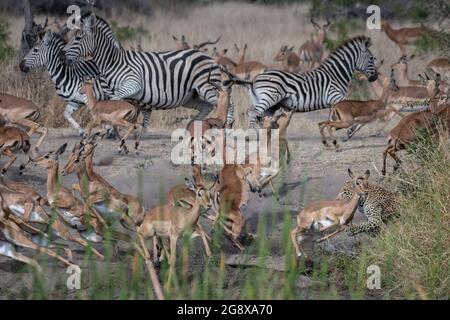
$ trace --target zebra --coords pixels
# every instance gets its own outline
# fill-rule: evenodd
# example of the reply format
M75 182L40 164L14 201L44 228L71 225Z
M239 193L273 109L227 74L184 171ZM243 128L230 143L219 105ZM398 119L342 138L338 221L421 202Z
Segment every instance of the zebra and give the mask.
M80 90L83 85L84 80L88 77L94 76L98 79L94 83L94 91L96 99L101 100L105 100L108 95L105 84L101 78L98 78L99 72L94 62L89 60L81 62L69 67L63 64L61 60L62 50L66 44L63 38L58 34L48 30L41 41L35 45L21 61L19 66L21 71L26 73L33 69L41 67L45 67L49 73L54 84L58 96L67 103L64 113L64 117L81 136L84 136L84 131L72 116L73 112L77 111L81 106L87 103L85 95L80 93Z
M347 93L348 87L354 71L359 71L365 74L370 82L376 81L378 75L375 65L375 58L369 49L371 42L370 37L358 36L347 41L338 48L314 71L299 74L275 70L267 71L255 77L249 89L250 97L254 108L248 112L249 118L249 127L255 127L267 111L272 111L281 107L298 112L306 112L328 108L332 105L344 99Z
M195 109L199 111L194 119L202 119L209 114L217 103L217 93L214 87L207 81L209 71L211 68L211 81L221 82L221 75L218 66L211 57L204 53L193 49L159 52L150 52L127 50L123 49L107 22L94 14L90 14L82 19L81 27L73 36L64 49L66 53L65 60L67 65L71 65L81 59L90 56L99 68L101 76L105 78L109 89L112 93L111 99L122 99L126 98L136 100L142 104L143 113L148 115L148 119L144 119L144 129L148 126L151 109L168 109L181 106ZM227 118L228 125L232 124L234 108L232 106Z

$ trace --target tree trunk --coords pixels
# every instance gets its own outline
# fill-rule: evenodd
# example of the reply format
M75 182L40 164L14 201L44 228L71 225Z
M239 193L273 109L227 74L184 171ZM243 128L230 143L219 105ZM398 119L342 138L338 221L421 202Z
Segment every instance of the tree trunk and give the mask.
M39 37L43 32L47 24L47 19L44 26L38 25L34 22L33 17L32 9L30 4L30 0L22 0L23 7L24 13L24 17L25 23L21 38L21 45L19 58L22 59L30 50L35 44Z

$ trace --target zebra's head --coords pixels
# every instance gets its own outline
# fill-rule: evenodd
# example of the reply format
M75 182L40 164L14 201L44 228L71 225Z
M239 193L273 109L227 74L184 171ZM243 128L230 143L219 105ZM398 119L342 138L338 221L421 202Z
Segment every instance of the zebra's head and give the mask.
M65 61L66 65L72 65L79 60L87 57L92 56L96 49L95 36L94 30L95 26L96 18L94 14L92 14L82 20L81 24L81 28L77 30L71 39L67 44L64 49L65 53Z
M43 67L49 64L54 57L54 44L56 37L49 29L45 34L42 40L35 45L21 61L19 66L21 71L26 73L35 68Z
M358 53L356 60L356 70L361 72L367 77L368 81L372 82L378 79L378 74L376 64L376 60L369 48L371 45L371 39L367 37L358 37L356 42L358 45Z
M102 19L95 16L95 14L92 14L82 19L81 24L81 28L77 30L74 35L64 48L65 54L65 63L70 66L79 60L94 56L99 46L109 45L111 42L113 47L118 49L122 48L120 44L116 39L109 25Z

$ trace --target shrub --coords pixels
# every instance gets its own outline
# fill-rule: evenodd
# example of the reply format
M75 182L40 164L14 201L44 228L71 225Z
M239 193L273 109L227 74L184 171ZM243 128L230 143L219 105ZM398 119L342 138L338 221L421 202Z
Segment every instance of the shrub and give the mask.
M5 60L13 55L15 51L14 50L9 44L9 35L8 24L4 22L0 22L0 62Z
M412 156L417 162L417 169L393 178L393 182L405 191L400 196L400 218L383 229L379 237L375 238L372 245L366 247L365 252L368 256L367 260L369 264L376 264L381 266L383 289L392 297L431 299L449 299L449 260L448 245L449 241L450 175L450 144L444 139L430 139L429 134L420 133L418 139L409 150Z

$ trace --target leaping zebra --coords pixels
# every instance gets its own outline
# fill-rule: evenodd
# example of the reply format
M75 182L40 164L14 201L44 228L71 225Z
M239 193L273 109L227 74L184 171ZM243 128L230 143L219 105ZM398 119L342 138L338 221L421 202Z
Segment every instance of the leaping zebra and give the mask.
M33 47L20 63L20 70L26 73L33 69L41 67L45 67L49 73L54 84L58 95L67 103L64 115L65 118L72 126L76 130L83 136L84 132L80 125L72 118L72 113L78 110L82 105L86 104L86 96L80 92L85 77L99 74L97 67L93 61L83 61L70 67L63 64L60 59L61 53L66 43L60 35L52 32L49 29L45 34L42 40ZM94 91L96 99L101 100L105 100L107 96L106 91L106 84L101 79L94 81Z
M217 93L215 89L207 80L210 67L211 69L211 81L221 81L221 75L218 68L211 57L202 52L192 49L162 52L149 52L125 50L118 41L108 23L101 18L91 14L82 19L82 26L74 35L66 46L66 64L71 65L79 60L90 56L99 69L101 76L105 78L109 89L112 93L111 99L122 99L127 98L135 100L143 104L144 110L161 109L167 109L182 106L200 110L195 119L201 119L211 112L212 108L217 104ZM227 123L232 123L233 111L230 111ZM149 117L144 123L145 128L148 124Z
M259 123L267 110L282 107L299 112L305 112L328 108L332 105L344 99L347 93L348 87L354 71L359 71L365 74L369 81L373 82L377 79L378 75L375 65L375 58L369 49L371 42L369 37L359 36L349 40L336 49L318 68L311 72L300 74L271 70L256 76L249 90L254 110L249 111L249 126L254 127L257 119Z

